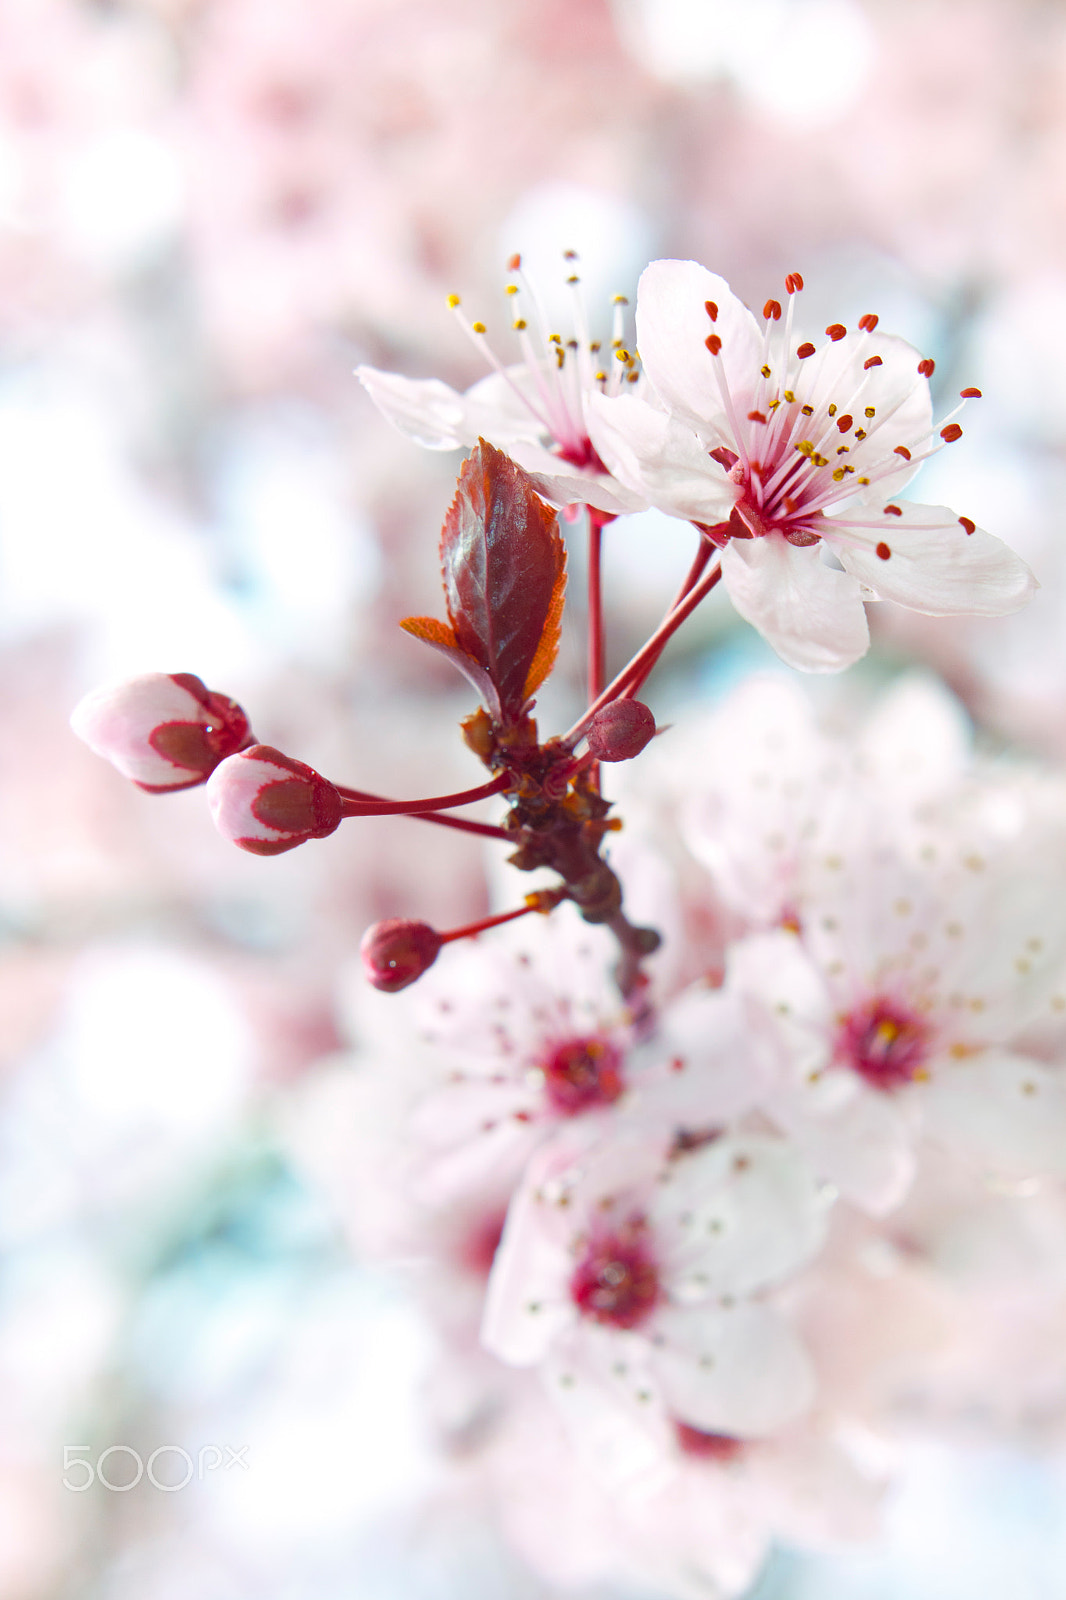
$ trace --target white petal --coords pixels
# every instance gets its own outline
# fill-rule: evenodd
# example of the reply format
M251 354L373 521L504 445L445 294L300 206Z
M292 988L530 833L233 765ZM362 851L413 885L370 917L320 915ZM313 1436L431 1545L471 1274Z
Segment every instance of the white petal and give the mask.
M869 635L858 581L847 574L831 569L822 561L820 546L795 547L776 533L749 540L730 540L722 554L723 580L737 612L759 630L786 664L808 671L823 672L840 670L858 660L868 649Z
M90 692L75 709L70 718L72 730L97 754L111 761L120 773L135 782L152 786L180 786L200 776L157 753L148 742L157 727L170 722L202 723L205 719L204 709L192 694L164 673L152 673L102 686Z
M724 279L693 261L662 260L649 264L639 281L636 317L637 344L647 378L666 406L705 433L710 423L728 440L733 432L723 420L724 403L716 372L716 360L705 346L708 335L715 334L722 340L720 362L738 414L745 416L759 381L763 340L754 316L733 293ZM708 300L718 307L717 321L712 322L705 307Z
M706 1302L711 1295L745 1295L785 1277L812 1258L824 1242L827 1207L811 1169L794 1146L781 1139L755 1135L723 1138L674 1160L649 1210L657 1238L663 1242L663 1279L673 1299L689 1303Z
M727 518L739 492L722 467L711 458L690 425L629 394L613 398L591 394L588 403L589 434L602 460L620 481L645 496L646 501L675 516L712 524Z
M808 1354L787 1323L766 1306L747 1304L729 1308L669 1310L656 1319L656 1331L664 1341L653 1349L652 1364L667 1405L676 1416L696 1428L754 1438L775 1430L805 1412L814 1395L814 1378Z
M557 1339L577 1321L577 1312L567 1292L573 1266L566 1239L549 1226L548 1208L529 1185L513 1200L487 1288L481 1341L486 1348L509 1365L528 1366L543 1360Z
M1022 1056L991 1050L955 1061L936 1063L924 1099L927 1131L944 1146L959 1150L993 1170L1028 1177L1066 1174L1066 1072L1060 1067L1050 1068Z
M798 1093L789 1098L783 1096L769 1108L769 1114L794 1137L819 1175L834 1185L844 1197L872 1215L884 1215L896 1207L906 1195L913 1181L916 1165L913 1140L908 1124L895 1104L886 1097L857 1083L852 1094L839 1106L822 1113L813 1104L813 1099Z
M465 425L464 400L456 391L437 379L417 380L383 372L368 366L360 366L355 372L380 411L400 431L428 449L445 450L476 442L477 434L470 435Z
M993 616L1015 612L1027 603L1038 584L1026 564L997 538L978 528L969 534L950 508L901 502L899 515L855 512L825 519L824 534L845 568L882 599L891 600L928 615L972 614ZM875 528L850 526L852 516L857 523L877 522ZM879 546L892 552L884 560L876 553Z

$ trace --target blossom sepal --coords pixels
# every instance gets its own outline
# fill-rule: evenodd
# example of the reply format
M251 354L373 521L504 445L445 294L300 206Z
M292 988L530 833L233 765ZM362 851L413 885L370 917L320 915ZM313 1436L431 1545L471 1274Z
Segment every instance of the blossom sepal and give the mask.
M95 753L110 761L121 774L149 793L163 793L202 785L223 760L254 742L247 715L235 700L211 690L194 674L149 673L100 687L83 698L70 717L72 729Z
M223 761L207 782L207 799L215 825L224 836L242 848L258 855L275 855L335 832L345 812L339 791L312 768L267 745L254 745Z

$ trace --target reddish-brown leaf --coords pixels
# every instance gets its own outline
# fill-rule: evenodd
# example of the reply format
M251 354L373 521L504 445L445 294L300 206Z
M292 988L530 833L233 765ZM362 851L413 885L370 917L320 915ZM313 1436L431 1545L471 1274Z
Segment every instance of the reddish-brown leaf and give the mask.
M507 721L517 715L551 669L557 649L565 583L565 551L555 513L536 495L526 474L502 452L482 439L462 467L455 497L441 532L441 560L448 614L458 650L481 667L496 690L500 715Z

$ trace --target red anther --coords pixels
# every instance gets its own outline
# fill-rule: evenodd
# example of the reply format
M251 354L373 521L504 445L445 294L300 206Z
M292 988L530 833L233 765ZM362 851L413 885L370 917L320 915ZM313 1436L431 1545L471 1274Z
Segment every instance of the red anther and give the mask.
M563 259L569 261L578 260L578 252L572 249L568 249L563 252Z
M962 516L958 519L960 524L964 529L967 535L972 535L976 530L976 524L966 516Z
M366 930L360 945L360 952L367 978L374 987L389 993L398 992L417 980L435 961L442 944L441 936L428 923L393 917L373 925Z
M507 263L507 268L509 272L516 272L520 270L521 266L521 257L520 253L514 253L509 259Z
M871 332L875 330L879 321L878 315L874 314L864 314L859 320L858 325L861 330Z
M854 419L851 414L846 413L837 418L837 425L838 429L842 434L848 432L852 428Z
M715 302L708 300L705 303L705 309L711 321L716 323L718 316L718 307Z
M655 718L650 709L643 703L631 698L623 698L608 704L597 712L587 731L588 749L597 760L611 763L633 759L644 749L656 732Z
M898 505L892 504L886 504L883 508L883 513L898 516L902 516L902 509Z
M722 342L720 337L715 334L711 334L705 340L705 344L712 355L717 356L721 350Z
M973 398L979 398L983 397L982 392L978 387L968 387L960 391L960 398L966 399Z
M757 410L753 410L747 414L747 419L764 424L768 421L765 414Z
M935 361L931 358L924 358L918 365L917 369L920 374L928 378L932 375L935 369Z
M963 429L956 423L951 423L940 430L940 437L946 442L953 442L959 439L963 433Z
M797 358L804 359L815 353L815 347L811 342L806 342L797 347Z
M876 555L883 560L889 559L891 555L891 549L885 542L879 542L876 547Z
M894 453L900 454L905 460L909 461L911 458L911 451L906 447L901 445L894 448Z
M797 272L786 274L785 283L786 289L789 294L802 290L804 285L802 276Z
M787 515L791 516L797 509L797 502L791 497L786 495L783 504Z
M780 303L774 299L768 299L764 305L763 311L764 319L769 320L779 320L782 314L782 309Z
M847 330L845 326L839 323L835 323L828 326L825 331L828 336L835 342L845 337Z
M883 364L882 358L876 355L867 359L864 363L864 371L878 366Z

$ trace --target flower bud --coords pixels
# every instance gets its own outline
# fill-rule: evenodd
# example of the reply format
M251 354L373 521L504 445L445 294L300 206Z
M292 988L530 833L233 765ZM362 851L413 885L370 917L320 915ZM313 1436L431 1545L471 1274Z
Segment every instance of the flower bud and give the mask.
M634 758L644 749L656 732L655 720L652 711L644 704L631 698L622 698L603 707L596 713L587 731L588 749L596 759L605 762L620 762Z
M208 690L199 678L191 674L151 673L98 688L82 699L70 718L73 731L98 754L111 761L122 774L148 792L164 792L203 784L220 762L250 742L249 720L239 704L225 696Z
M424 922L393 917L373 925L363 935L360 949L367 977L375 987L386 992L398 992L418 979L434 963L442 944L442 938L433 928Z
M328 836L338 827L343 815L342 798L335 787L310 767L267 745L254 745L222 762L208 781L206 796L215 825L224 836L248 851L262 855L276 855L312 839Z

